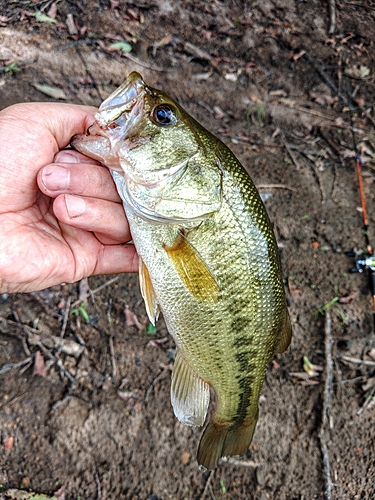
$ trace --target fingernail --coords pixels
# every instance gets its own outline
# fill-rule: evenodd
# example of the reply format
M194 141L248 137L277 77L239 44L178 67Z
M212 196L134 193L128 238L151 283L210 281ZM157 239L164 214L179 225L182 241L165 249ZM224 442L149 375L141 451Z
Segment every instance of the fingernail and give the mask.
M72 151L71 151L64 150L60 151L55 155L54 162L71 163L79 163L79 159L77 157L77 153Z
M85 212L86 208L86 202L83 198L76 196L69 195L65 195L65 201L68 214L70 218L73 218L81 215Z
M42 181L44 185L48 190L53 191L60 191L65 189L68 187L70 180L70 172L65 168L60 166L54 165L56 166L48 166L43 169L42 174Z

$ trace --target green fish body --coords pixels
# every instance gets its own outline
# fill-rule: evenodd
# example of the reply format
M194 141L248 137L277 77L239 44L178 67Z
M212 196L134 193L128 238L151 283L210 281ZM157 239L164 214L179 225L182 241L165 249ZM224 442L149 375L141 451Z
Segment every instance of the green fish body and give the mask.
M102 162L111 169L117 188L122 199L135 245L140 258L140 286L150 320L154 325L160 310L177 347L171 387L171 400L176 417L185 424L200 426L205 422L212 386L216 396L216 409L202 436L198 451L198 463L202 468L213 469L221 457L245 454L251 442L258 416L258 402L268 362L275 353L283 352L290 344L291 330L280 269L278 249L267 213L252 180L233 154L221 141L207 131L162 91L148 87L137 73L131 73L122 86L103 102L87 135L74 137L71 145L81 152Z

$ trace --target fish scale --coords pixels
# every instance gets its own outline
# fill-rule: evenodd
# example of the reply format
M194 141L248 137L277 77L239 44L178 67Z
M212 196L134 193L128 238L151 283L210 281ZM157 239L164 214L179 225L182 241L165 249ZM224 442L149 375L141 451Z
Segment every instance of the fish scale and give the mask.
M291 331L281 275L277 246L266 210L250 177L229 149L200 125L163 92L147 86L138 73L132 73L121 87L104 102L96 115L97 123L86 136L78 136L71 142L76 149L110 166L117 188L122 199L135 246L140 257L140 273L141 289L150 319L154 324L161 309L166 324L177 345L175 366L172 374L171 399L175 414L182 422L191 425L203 425L209 404L209 386L214 389L216 397L215 411L202 436L198 451L198 463L202 468L210 469L216 466L220 457L247 453L258 417L258 402L268 362L273 355L286 349L290 341ZM114 102L119 103L119 114L115 114Z

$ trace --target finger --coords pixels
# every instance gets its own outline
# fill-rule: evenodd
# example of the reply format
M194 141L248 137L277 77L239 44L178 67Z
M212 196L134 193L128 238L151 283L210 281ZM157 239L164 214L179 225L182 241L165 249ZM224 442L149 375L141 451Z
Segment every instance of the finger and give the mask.
M100 163L92 159L77 151L69 149L59 151L56 155L55 154L54 163L85 163L93 165L100 165Z
M139 266L138 255L136 251L135 246L131 244L125 245L108 245L103 246L102 251L98 254L95 268L92 275L115 274L133 272L138 272Z
M91 163L81 163L77 164L71 163L52 163L41 169L38 174L37 180L40 190L45 194L54 198L60 194L66 193L101 199L120 203L121 201L111 175L107 168Z
M101 236L100 240L104 243L110 243L129 242L131 238L129 227L122 204L100 199L63 194L57 197L54 202L53 209L56 216L60 221L73 227L100 234Z
M44 136L47 129L51 134L51 139L56 142L57 147L56 152L66 147L70 142L71 137L76 134L85 133L95 120L94 115L97 110L95 107L63 103L23 103L10 106L4 110L4 116L20 124L25 124L32 125L30 138L34 140L36 135Z

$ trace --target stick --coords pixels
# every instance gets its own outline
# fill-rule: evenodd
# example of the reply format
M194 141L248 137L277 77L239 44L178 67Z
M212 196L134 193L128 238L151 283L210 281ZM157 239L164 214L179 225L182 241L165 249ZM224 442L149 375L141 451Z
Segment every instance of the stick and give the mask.
M104 288L110 285L118 280L120 278L117 276L109 280L103 284L96 288L90 291L94 294L98 292Z
M330 20L330 25L329 29L328 34L332 35L335 31L336 18L335 11L335 0L329 0L329 4Z
M261 463L258 463L251 460L241 460L231 457L223 457L220 459L220 463L223 464L225 463L236 467L244 467L255 468L255 469L262 465Z
M329 311L327 309L325 319L325 358L326 362L325 371L325 383L323 401L322 421L320 431L320 441L323 460L326 487L325 488L325 496L327 500L331 500L332 480L331 481L330 469L329 452L327 444L327 435L329 432L329 412L331 404L331 396L333 381L333 370L332 349L333 339L332 341L331 320L331 316Z
M296 189L284 184L260 184L256 186L258 190L259 189L263 189L274 188L284 189L292 191L297 191Z
M2 366L0 366L0 374L3 374L11 370L16 369L25 365L29 365L27 367L31 364L33 357L34 356L30 356L17 363L6 364Z
M354 364L361 364L367 366L375 367L375 362L367 360L363 360L356 358L349 357L341 354L338 354L338 357L343 360Z
M210 484L212 478L215 471L216 470L212 470L209 475L206 482L205 487L201 496L199 500L204 500L204 497L205 499L207 493L210 489L211 488ZM212 494L212 489L211 489L210 494Z
M64 313L63 322L60 334L60 338L62 339L64 337L66 329L69 316L70 309L71 303L71 296L69 295L67 299Z

